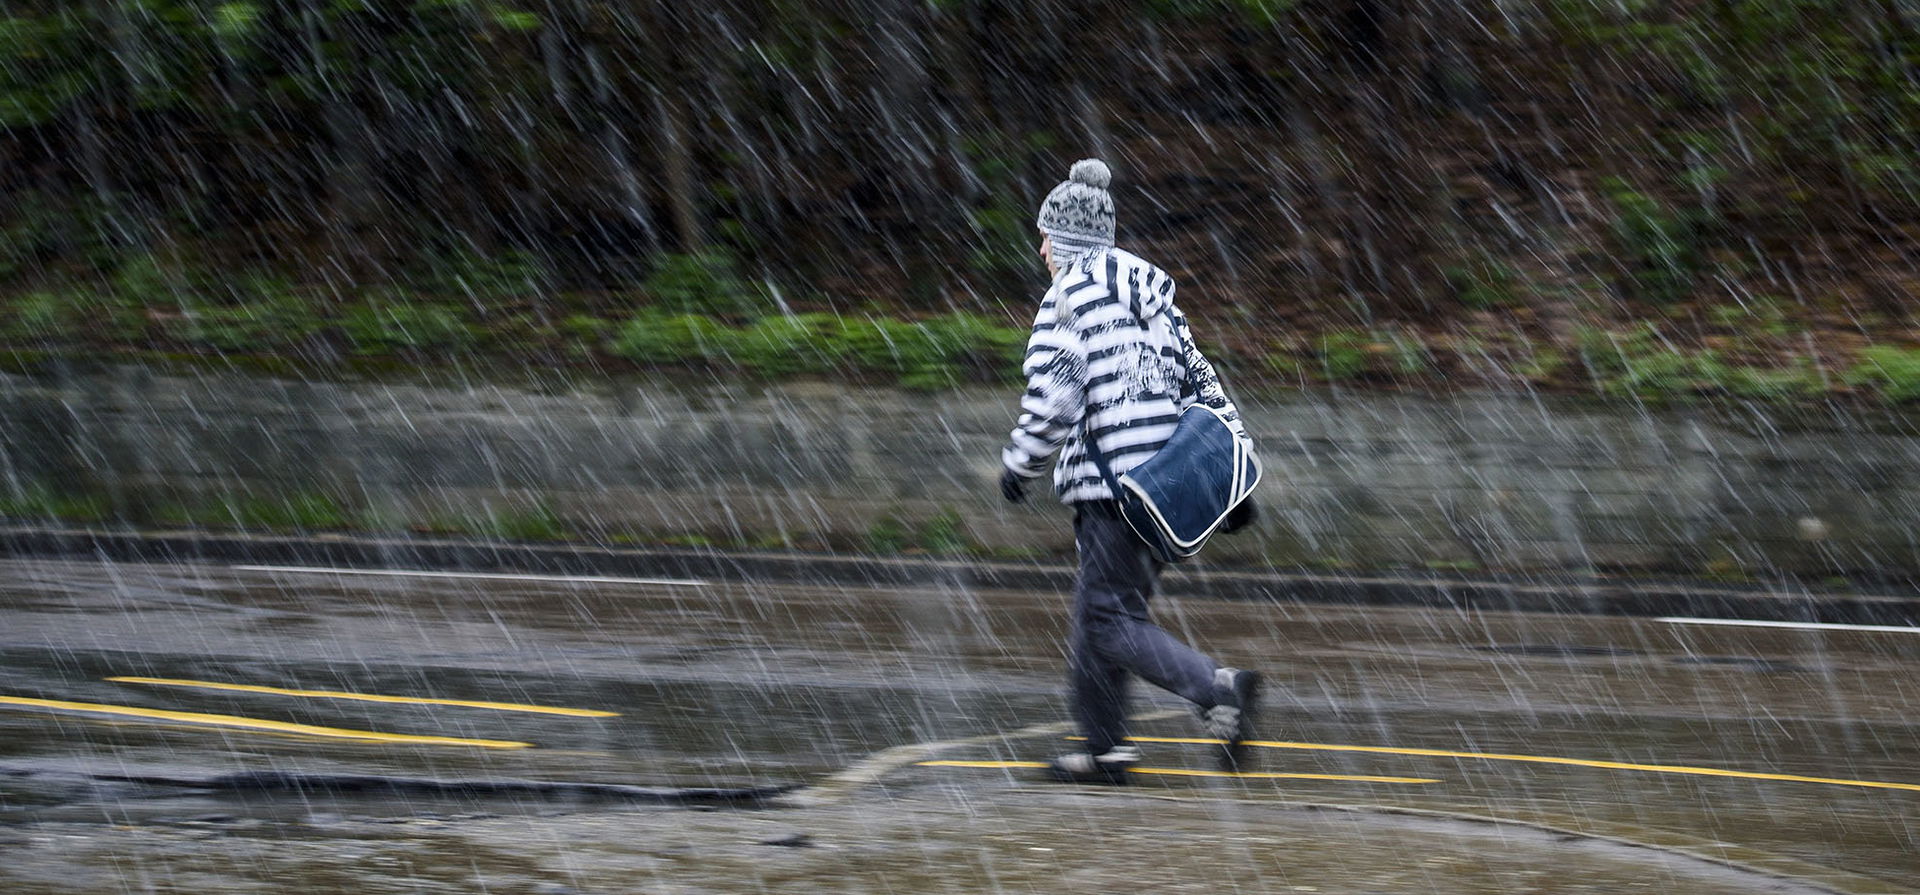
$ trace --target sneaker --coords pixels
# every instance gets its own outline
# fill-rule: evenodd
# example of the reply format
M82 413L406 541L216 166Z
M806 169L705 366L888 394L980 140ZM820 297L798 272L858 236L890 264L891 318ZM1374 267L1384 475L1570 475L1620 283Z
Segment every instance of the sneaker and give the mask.
M1083 751L1069 753L1056 757L1048 763L1047 772L1052 779L1060 782L1126 785L1128 768L1140 761L1140 752L1136 747L1123 745L1114 747L1105 753L1098 755Z
M1216 670L1214 681L1216 704L1203 712L1202 717L1207 733L1212 737L1226 741L1221 757L1222 770L1237 771L1242 767L1246 752L1245 740L1254 739L1253 722L1257 712L1259 693L1259 675L1255 672L1230 668Z

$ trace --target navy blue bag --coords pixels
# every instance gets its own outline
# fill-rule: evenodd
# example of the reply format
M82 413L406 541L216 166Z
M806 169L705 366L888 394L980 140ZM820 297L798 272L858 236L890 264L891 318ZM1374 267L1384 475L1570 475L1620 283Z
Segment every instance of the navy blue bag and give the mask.
M1198 402L1184 410L1171 437L1152 457L1117 477L1112 471L1106 457L1087 431L1086 449L1113 493L1123 517L1162 563L1175 563L1197 554L1235 506L1244 501L1260 481L1261 467L1248 442L1236 436L1222 416L1212 408Z

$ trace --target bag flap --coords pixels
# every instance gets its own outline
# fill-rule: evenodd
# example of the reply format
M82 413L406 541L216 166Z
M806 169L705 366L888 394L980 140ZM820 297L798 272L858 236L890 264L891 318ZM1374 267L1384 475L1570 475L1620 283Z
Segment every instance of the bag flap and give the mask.
M1185 411L1166 445L1147 460L1118 477L1121 484L1136 495L1157 518L1170 540L1182 546L1193 546L1205 540L1232 507L1249 494L1260 478L1260 467L1247 442L1237 437L1222 417L1209 406L1195 404Z

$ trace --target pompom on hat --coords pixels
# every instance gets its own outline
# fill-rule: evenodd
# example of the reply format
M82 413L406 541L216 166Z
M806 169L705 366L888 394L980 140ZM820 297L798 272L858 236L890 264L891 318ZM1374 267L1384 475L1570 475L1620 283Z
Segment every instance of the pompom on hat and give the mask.
M1039 230L1051 237L1055 259L1060 262L1092 249L1109 247L1114 244L1116 218L1112 197L1108 189L1112 178L1110 166L1097 159L1084 159L1071 166L1068 180L1057 185L1047 196L1040 207L1036 224Z

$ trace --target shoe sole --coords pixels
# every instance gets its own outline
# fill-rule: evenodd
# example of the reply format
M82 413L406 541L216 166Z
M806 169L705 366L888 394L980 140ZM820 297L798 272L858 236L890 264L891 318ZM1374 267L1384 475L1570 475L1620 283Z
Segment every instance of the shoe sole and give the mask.
M1046 774L1053 782L1124 786L1130 783L1126 770L1110 772L1103 771L1092 774L1078 774L1058 768L1049 767Z

